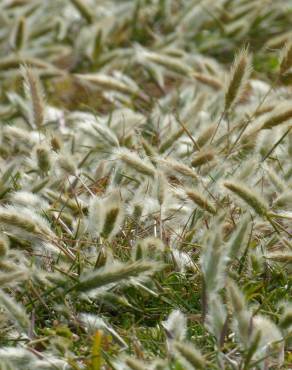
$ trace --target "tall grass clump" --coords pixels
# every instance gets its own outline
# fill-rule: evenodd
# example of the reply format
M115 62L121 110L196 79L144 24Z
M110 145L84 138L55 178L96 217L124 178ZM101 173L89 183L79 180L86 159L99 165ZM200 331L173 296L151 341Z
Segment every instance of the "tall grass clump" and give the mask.
M103 0L35 1L1 0L0 5L0 370L82 370L180 370L185 369L288 370L291 366L292 164L292 113L291 2L285 1Z

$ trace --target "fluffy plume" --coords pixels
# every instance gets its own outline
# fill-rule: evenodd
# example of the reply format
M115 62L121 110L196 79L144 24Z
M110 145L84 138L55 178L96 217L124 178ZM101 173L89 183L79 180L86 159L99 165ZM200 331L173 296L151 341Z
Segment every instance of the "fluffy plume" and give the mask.
M178 310L173 310L170 314L166 321L163 322L163 326L169 339L177 341L181 341L185 340L186 336L187 325L187 321L185 316L182 312Z
M281 75L285 75L285 73L287 73L292 66L292 43L291 41L286 43L282 51L282 53L280 63L280 73Z
M291 48L290 1L232 0L66 0L0 0L0 288L0 348L0 370L101 369L105 368L149 370L184 369L277 369L288 365L282 362L284 348L286 363L289 359L291 320L289 289L291 268L292 172ZM244 43L250 41L250 52L245 48L236 54L236 48ZM251 75L252 58L256 68ZM203 354L194 348L192 338Z
M5 234L1 234L0 237L0 259L4 258L6 255L9 249L10 243L8 238Z
M159 151L160 153L164 153L167 150L183 135L185 131L184 129L180 128L175 132L168 138L164 141L162 143L160 146Z
M158 157L156 157L155 160L161 167L167 171L171 171L175 173L175 172L187 177L193 178L194 180L198 180L198 175L189 167L183 163L180 162L173 159L166 159Z
M260 339L259 343L258 348L254 356L255 359L261 359L265 357L264 363L268 368L274 366L278 367L278 368L282 366L284 361L284 352L283 337L280 331L276 325L269 319L261 315L258 315L253 318L253 336L260 332Z
M0 290L0 305L5 308L5 309L7 313L11 318L11 319L15 321L19 327L20 328L25 332L27 332L29 325L29 320L27 316L26 315L24 308L20 306L17 302L5 293L4 292Z
M248 346L251 333L252 317L249 311L246 306L245 300L242 294L236 284L230 281L228 283L227 289L233 312L234 318L235 330L238 337L241 343L246 347Z
M142 279L154 273L158 269L162 266L154 262L142 261L135 262L126 264L117 264L113 266L107 266L102 269L92 272L85 274L81 278L79 283L73 287L75 288L73 289L83 292L89 291L95 289L111 284L115 284L119 283L128 282L132 279Z
M129 369L136 370L147 370L148 368L148 367L145 363L141 361L130 357L126 357L125 359L124 357L124 362L127 366Z
M47 174L51 167L51 164L50 153L49 149L44 146L39 146L41 147L37 147L36 150L37 163L40 170L42 174Z
M157 259L161 259L164 251L165 251L165 247L163 243L160 239L151 237L149 237L142 240L137 241L132 253L133 257L134 260L138 260L141 259L146 258L154 260Z
M224 330L224 326L226 325L227 313L226 307L223 303L222 299L219 294L213 294L209 296L208 305L208 309L206 318L206 322L205 324L209 331L216 337L218 345L221 345L223 338L222 334Z
M226 181L224 184L225 187L234 193L242 199L253 208L255 212L259 215L263 217L267 216L268 211L268 207L263 199L257 194L253 191L251 190L243 184L235 182L230 181Z
M113 327L107 323L107 321L103 318L99 316L91 314L86 313L82 313L79 315L79 319L84 327L85 327L88 333L92 334L96 333L97 330L100 330L105 331L115 339L122 347L126 348L128 347L126 343Z
M70 0L71 2L78 11L82 17L83 18L90 24L92 23L93 19L93 15L94 15L92 11L88 6L85 1L86 0Z
M212 214L214 214L216 213L216 209L207 198L203 196L198 192L194 190L188 189L187 188L186 193L187 197L190 199L197 205L202 209Z
M203 152L201 152L199 153L192 158L191 165L194 167L198 167L213 160L215 156L214 157L214 152L211 150L207 150Z
M246 88L247 82L251 73L251 60L247 48L243 48L238 54L235 58L231 71L230 76L225 95L225 111L227 111L235 105L241 98Z
M27 35L26 24L26 20L24 17L20 17L17 22L13 33L12 44L15 49L19 51L19 50L23 49L24 46L26 41Z
M263 121L261 125L261 129L272 129L272 128L281 124L289 122L292 118L292 108L291 103L283 103L278 105L273 111L269 113L265 119L263 119Z
M22 66L21 69L24 81L25 91L31 105L29 112L29 120L32 127L40 129L44 125L45 119L45 106L44 95L40 80L35 70L27 66Z
M212 76L207 75L199 73L193 73L193 77L197 80L203 84L208 86L214 89L214 90L218 90L222 89L223 86L221 81L218 79Z
M62 154L63 155L59 155L57 162L58 165L61 170L67 175L76 175L77 171L76 165L71 158Z
M102 199L100 198L91 198L89 207L88 222L88 230L93 237L101 236L107 239L111 238L117 234L122 223L124 218L124 211L119 192L118 190L114 190L108 197Z
M208 242L204 249L204 251L201 256L201 266L203 275L206 294L211 296L213 294L223 287L224 283L225 268L228 260L219 231L217 231L212 238Z
M245 217L240 223L228 242L228 247L230 259L233 260L233 258L237 257L238 254L240 250L244 245L246 240L246 238L249 222L249 217Z
M166 195L167 187L167 181L164 176L163 173L159 172L157 172L156 183L155 182L157 189L157 198L160 205L161 206L165 201L167 194Z
M0 223L4 229L12 233L17 233L25 232L28 236L43 237L41 236L47 237L53 235L45 219L41 217L34 212L28 209L18 208L11 206L6 207L0 207Z
M186 368L191 370L200 369L205 369L206 367L206 362L204 358L198 349L197 350L194 346L187 343L176 342L174 345L174 348L177 355L180 360L185 366Z
M284 312L282 314L280 321L280 326L283 330L287 330L290 331L292 327L292 305L290 304L286 304L284 308Z
M116 156L120 161L139 173L140 173L147 176L154 177L155 175L155 170L152 165L145 160L142 160L137 154L126 149L124 149L116 152Z

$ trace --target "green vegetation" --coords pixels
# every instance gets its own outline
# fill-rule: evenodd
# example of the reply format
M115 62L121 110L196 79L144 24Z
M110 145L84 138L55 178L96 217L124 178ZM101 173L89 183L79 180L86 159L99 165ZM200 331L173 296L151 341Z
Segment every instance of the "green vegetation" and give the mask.
M0 370L182 370L202 369L247 370L290 369L292 361L292 91L292 0L1 0L0 6Z

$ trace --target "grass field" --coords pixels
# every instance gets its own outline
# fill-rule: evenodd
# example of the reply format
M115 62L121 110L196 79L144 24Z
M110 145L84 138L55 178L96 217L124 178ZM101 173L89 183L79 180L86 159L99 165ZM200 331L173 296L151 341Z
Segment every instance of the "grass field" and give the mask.
M292 369L292 0L0 0L0 370L181 370L204 369L245 370Z

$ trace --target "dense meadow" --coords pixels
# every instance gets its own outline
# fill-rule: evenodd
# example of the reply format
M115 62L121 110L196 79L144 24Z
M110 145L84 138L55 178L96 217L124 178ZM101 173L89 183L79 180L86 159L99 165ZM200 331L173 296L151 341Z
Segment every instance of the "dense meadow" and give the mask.
M249 370L292 369L292 0L0 0L0 370Z

